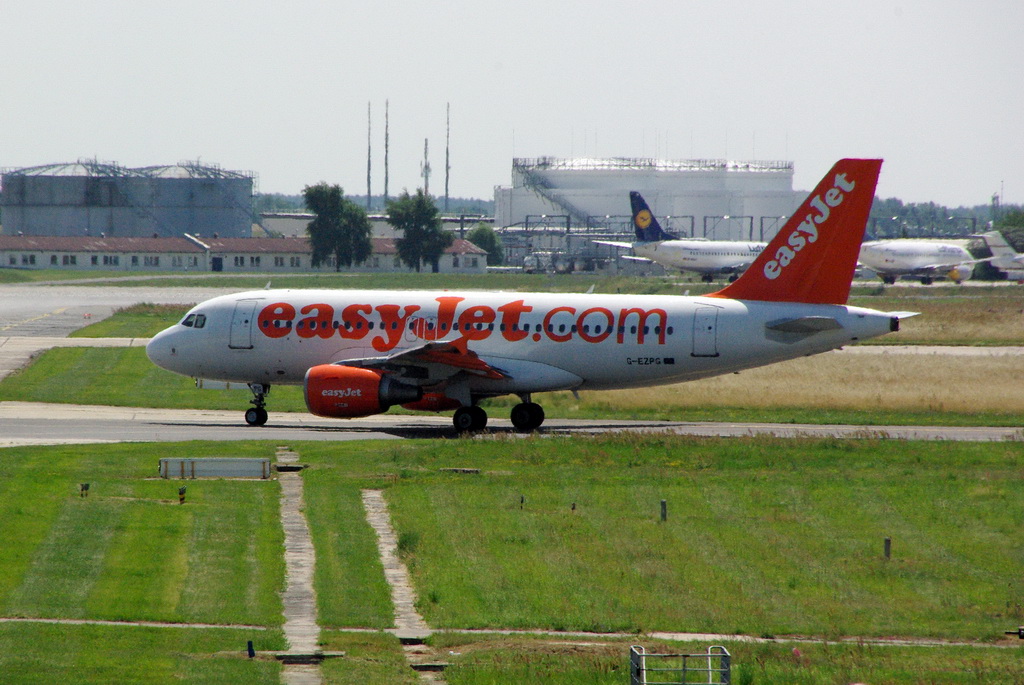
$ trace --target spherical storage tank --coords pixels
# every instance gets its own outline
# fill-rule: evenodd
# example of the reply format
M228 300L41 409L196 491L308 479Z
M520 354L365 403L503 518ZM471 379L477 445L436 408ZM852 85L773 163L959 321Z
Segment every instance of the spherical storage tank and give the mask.
M102 234L113 237L174 237L184 233L233 237L251 237L254 173L222 170L216 166L185 162L176 165L129 168L92 160L4 171L0 188L0 203L5 234L77 236Z

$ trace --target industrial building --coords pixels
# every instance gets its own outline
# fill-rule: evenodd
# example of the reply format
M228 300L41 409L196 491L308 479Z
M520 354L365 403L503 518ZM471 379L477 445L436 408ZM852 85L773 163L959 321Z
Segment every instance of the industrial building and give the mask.
M770 240L804 198L792 189L794 163L775 161L669 160L635 158L575 159L545 158L513 160L512 186L495 188L495 223L505 245L507 262L529 268L539 254L550 263L545 270L631 269L628 264L623 264L614 248L594 244L593 239L634 240L628 193L634 189L643 195L665 229L682 238L705 238L711 240Z
M178 237L162 238L0 235L0 268L77 270L82 271L201 272L242 272L287 273L330 272L335 270L333 257L315 269L311 263L311 246L308 238L209 238L186 234ZM438 272L443 273L484 273L486 269L486 252L467 240L455 239L438 261ZM408 272L412 270L399 260L395 239L373 237L371 255L364 263L345 268L345 272ZM424 264L424 270L429 272L433 266Z
M794 211L804 196L792 189L793 162L758 161L626 159L561 159L555 158L513 159L512 186L495 189L495 225L503 227L512 226L549 225L594 230L629 230L629 191L640 191L659 218L664 217L663 227L681 237L704 237L710 239L755 240L769 239L780 226L779 220Z
M232 237L250 237L252 230L252 199L254 188L254 173L223 170L216 166L185 162L176 165L133 168L87 160L64 164L56 164L4 171L0 188L0 204L5 235L143 237L177 237L186 233Z

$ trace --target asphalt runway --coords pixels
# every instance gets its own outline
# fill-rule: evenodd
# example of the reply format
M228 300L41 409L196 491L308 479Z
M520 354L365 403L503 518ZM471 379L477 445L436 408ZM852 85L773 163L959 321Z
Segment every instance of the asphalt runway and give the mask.
M273 413L267 426L253 429L242 420L247 398L240 398L238 411L169 410L7 402L0 402L0 446L134 441L239 440L260 439L286 443L299 440L349 440L457 437L448 415L382 415L350 420L323 419L306 414ZM27 363L31 355L54 346L144 346L146 339L66 339L69 333L134 303L190 304L239 289L235 288L169 288L21 284L0 286L0 378ZM747 423L548 419L539 434L589 434L611 431L668 432L691 436L860 437L961 441L1024 440L1024 431L1017 428L978 427L845 426ZM988 348L855 346L831 354L882 354L1023 355L1024 347ZM507 417L494 412L486 432L517 435Z

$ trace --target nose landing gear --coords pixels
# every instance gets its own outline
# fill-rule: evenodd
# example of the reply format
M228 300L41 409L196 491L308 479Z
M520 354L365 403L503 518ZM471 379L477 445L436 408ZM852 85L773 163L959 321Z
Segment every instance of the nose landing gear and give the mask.
M265 425L268 419L268 413L265 408L266 400L266 396L270 391L270 384L265 385L258 383L249 383L248 386L255 397L250 401L254 406L245 412L245 420L248 425L253 426L261 426Z

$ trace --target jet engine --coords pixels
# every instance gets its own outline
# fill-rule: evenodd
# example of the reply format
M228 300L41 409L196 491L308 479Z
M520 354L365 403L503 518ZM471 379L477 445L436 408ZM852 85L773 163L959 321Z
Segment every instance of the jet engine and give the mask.
M304 395L308 410L315 415L334 418L349 418L367 416L383 412L393 405L420 401L423 394L419 387L402 383L381 371L340 365L324 364L307 369L304 384Z

